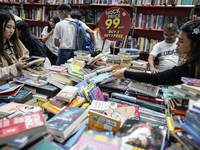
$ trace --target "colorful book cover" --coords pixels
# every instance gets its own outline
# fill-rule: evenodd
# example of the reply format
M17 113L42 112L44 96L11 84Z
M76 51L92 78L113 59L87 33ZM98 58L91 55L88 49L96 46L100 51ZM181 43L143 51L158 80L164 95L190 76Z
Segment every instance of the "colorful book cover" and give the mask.
M72 72L72 70L69 63L65 63L65 66L67 66L69 74L73 75L81 79L83 79L83 75L81 75L77 73Z
M83 97L82 91L87 85L88 87L88 83L84 80L83 80L76 85L74 86L77 87L79 89L78 94L79 96Z
M1 122L0 135L1 141L0 139L0 144L2 144L5 142L9 142L9 138L10 140L10 141L18 137L20 138L24 134L26 134L23 132L33 129L38 129L38 132L42 132L38 128L43 126L43 131L45 131L46 127L46 123L43 117L41 111L40 113L36 113L24 116L12 118L10 119L4 120ZM31 134L30 130L28 133L27 131L27 136ZM37 130L34 130L35 133L37 133ZM10 138L11 137L13 138Z
M53 65L47 68L47 69L52 71L59 72L66 70L68 68L65 66L61 66Z
M84 75L80 69L83 68L76 65L70 64L71 69L73 73L78 73L76 74Z
M5 115L7 115L13 113L18 110L19 110L25 113L33 113L40 112L42 109L39 107L31 106L23 104L12 102L8 103L8 104L1 107L0 108L0 114Z
M61 100L69 102L71 102L71 101L75 96L78 92L79 89L77 87L71 86L66 86L56 95L56 99L59 100Z
M102 92L99 87L94 88L92 91L91 91L94 96L96 100L102 101L106 101L104 96Z
M42 103L42 107L43 107L47 110L54 114L58 114L60 112L64 109L66 108L64 107L60 108L50 104L50 101L47 102L43 104Z
M181 81L188 85L200 87L200 79L192 78L185 77L181 77Z
M95 99L95 96L94 98L92 94L91 96L91 90L96 87L95 84L91 83L83 89L83 93L87 100L90 102L94 99Z
M71 133L76 126L85 118L87 117L88 113L86 109L73 107L68 107L66 108L56 115L52 117L52 118L48 120L48 130L55 135L57 135L63 138L67 137L67 135Z
M164 126L158 126L151 124L151 123L139 120L130 120L128 118L116 134L115 136L116 136L122 139L121 143L124 144L132 145L133 147L133 149L150 149L159 150L164 148L164 142L166 134L167 128Z
M85 149L90 150L119 150L120 148L120 140L114 137L109 136L109 137L104 135L98 134L93 133L92 131L87 131L89 132L84 132L81 136L77 142L76 146L75 144L75 149L80 150L87 150Z
M51 98L49 99L50 103L51 104L57 107L61 108L67 104L67 102L65 101L61 101L56 99L56 97Z
M0 92L0 97L3 96L15 96L23 86L23 84L19 85L17 85L13 87L10 87L10 88Z
M109 131L113 131L114 133L114 134L119 130L121 122L118 120L106 115L90 110L89 115L89 120L88 129L91 130L95 130L99 132Z
M72 100L72 102L68 105L65 106L69 107L78 107L84 103L86 102L85 98L77 96L76 98Z
M139 120L140 120L140 115L139 111L138 106L132 106L122 105L118 104L117 107L117 109L114 109L110 108L105 111L107 115L113 118L120 120L121 122L125 122L126 119Z
M88 82L96 84L97 83L99 83L104 80L110 77L111 75L112 74L107 72L105 73L100 74L96 76L95 76L88 80Z

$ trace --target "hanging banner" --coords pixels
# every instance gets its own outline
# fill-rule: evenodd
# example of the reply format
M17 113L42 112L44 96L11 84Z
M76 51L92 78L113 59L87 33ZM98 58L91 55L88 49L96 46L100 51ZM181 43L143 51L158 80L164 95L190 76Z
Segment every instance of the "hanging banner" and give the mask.
M113 7L106 10L105 10L101 17L99 21L99 26L101 34L107 39L113 41L117 41L124 38L129 32L130 30L131 24L131 20L129 15L127 11L122 8L118 7Z

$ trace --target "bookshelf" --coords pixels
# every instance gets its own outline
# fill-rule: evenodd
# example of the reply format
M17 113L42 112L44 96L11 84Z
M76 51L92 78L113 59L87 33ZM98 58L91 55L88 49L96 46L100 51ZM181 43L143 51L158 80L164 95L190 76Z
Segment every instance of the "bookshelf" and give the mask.
M138 4L142 2L140 1L141 2L138 1L134 6L134 11L135 15L133 18L132 30L133 30L131 35L133 38L134 47L132 48L138 48L143 51L146 52L150 52L155 44L160 41L164 40L163 33L163 29L165 25L166 24L170 22L175 22L178 26L179 27L185 22L192 19L192 15L195 7L195 5L152 5L147 4Z

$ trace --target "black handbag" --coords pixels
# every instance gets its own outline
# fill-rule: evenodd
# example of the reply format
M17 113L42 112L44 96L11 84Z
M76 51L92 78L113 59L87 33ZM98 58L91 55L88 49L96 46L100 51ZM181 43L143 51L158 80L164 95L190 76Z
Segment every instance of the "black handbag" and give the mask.
M96 52L96 50L90 55L93 57L97 56L98 54L102 53L104 47L105 41L104 39L103 43L102 48L101 50L97 50Z

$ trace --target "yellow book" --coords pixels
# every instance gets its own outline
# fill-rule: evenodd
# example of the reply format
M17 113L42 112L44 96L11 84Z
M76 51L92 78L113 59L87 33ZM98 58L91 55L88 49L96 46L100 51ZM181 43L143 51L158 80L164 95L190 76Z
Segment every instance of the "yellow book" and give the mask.
M55 114L57 114L62 111L62 110L66 108L65 106L61 108L59 108L50 104L50 101L47 102L43 104L42 103L42 107L43 107L47 110Z
M91 102L91 100L89 96L88 92L92 90L90 89L92 89L96 86L92 83L87 86L82 90L83 92L83 93L88 101Z
M113 118L104 114L103 114L90 110L89 114L88 129L91 130L95 130L99 132L112 131L113 131L114 134L119 130L121 122L120 121Z
M73 73L78 73L76 74L85 75L81 72L83 71L80 71L81 67L78 67L80 66L70 64L71 69Z

